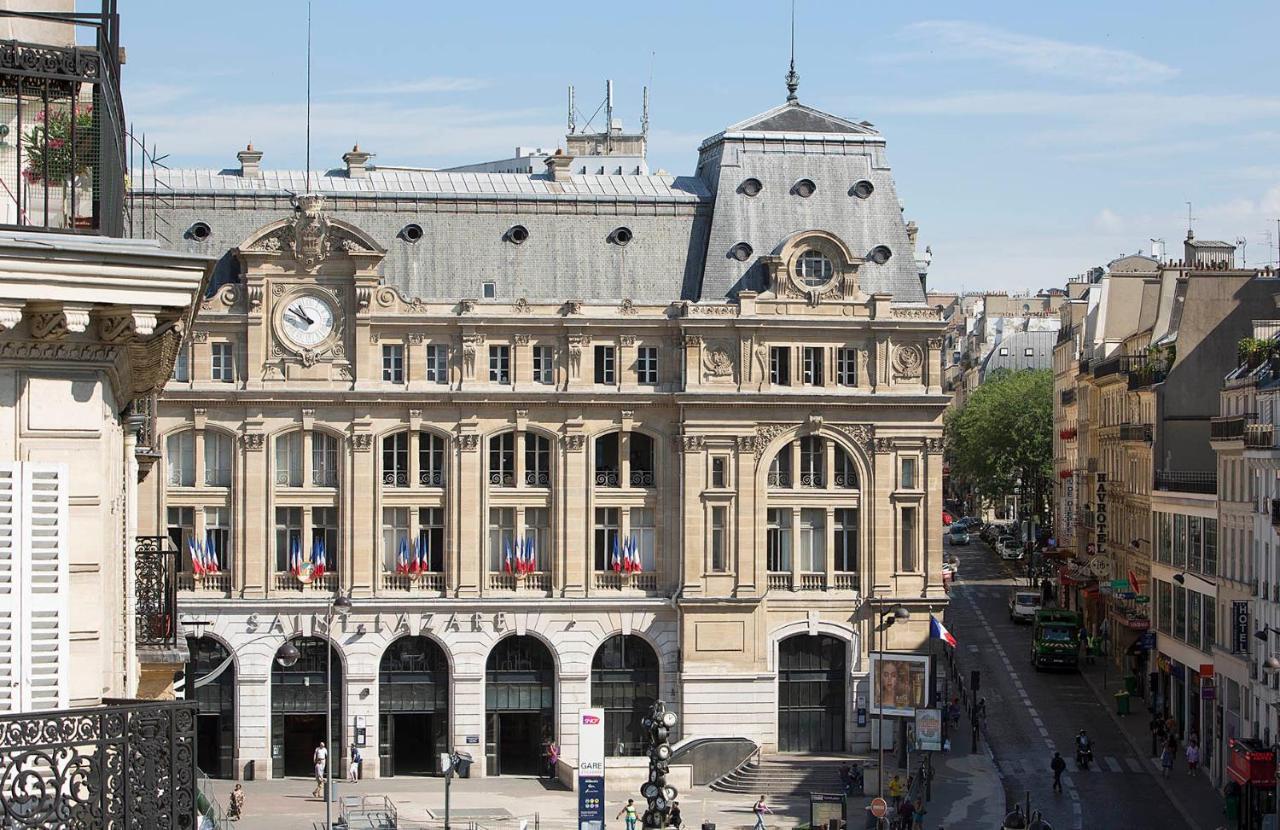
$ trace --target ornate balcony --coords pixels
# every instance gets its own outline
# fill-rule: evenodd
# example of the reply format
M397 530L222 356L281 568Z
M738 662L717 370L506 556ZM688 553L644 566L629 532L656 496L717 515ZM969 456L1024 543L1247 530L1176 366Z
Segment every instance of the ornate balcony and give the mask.
M1272 424L1246 424L1244 434L1244 441L1246 449L1272 449L1274 445L1274 428Z
M841 590L856 591L860 590L860 581L858 572L836 572L833 576L834 585L833 586L835 590Z
M652 470L636 470L634 469L630 471L630 486L638 488L650 488L654 486L654 474Z
M1256 412L1235 415L1214 417L1210 419L1210 441L1230 441L1241 440L1245 437L1246 427L1256 421Z
M5 828L105 827L197 828L196 705L195 701L113 701L111 705L0 716L0 780L6 781L0 806Z
M551 482L551 477L549 471L540 471L526 470L524 474L525 485L528 487L534 487L545 488L550 486Z
M427 487L444 487L444 472L441 470L420 470L418 476L418 482L420 486Z
M550 573L540 571L521 575L502 572L490 572L488 582L488 589L496 591L524 591L541 593L545 594L550 585Z
M125 236L126 141L120 92L118 19L113 4L104 4L101 14L4 12L5 20L50 23L42 29L54 43L27 43L14 40L0 41L0 107L13 127L7 141L11 148L0 164L0 226L17 229L91 233L109 236ZM74 45L92 39L93 46ZM80 29L94 29L92 38Z
M445 590L445 581L443 572L424 572L416 575L390 572L384 572L381 576L381 586L383 590L389 590L413 593L437 594Z
M1168 491L1207 494L1217 494L1217 476L1215 472L1157 470L1154 479L1154 488L1159 491Z
M809 591L825 591L827 586L825 573L814 572L800 574L800 590Z
M792 573L788 571L786 572L771 572L767 574L767 588L771 590L792 590Z
M768 479L767 483L769 487L778 488L791 488L792 477L790 471L770 471L768 474Z
M596 487L620 487L621 478L620 473L617 469L596 469L594 476L594 482Z
M515 487L515 476L514 472L502 471L494 471L489 474L489 482L491 486L504 487Z
M168 536L146 536L136 538L134 564L136 639L139 646L173 649L178 647L177 592L176 567L178 551Z
M306 584L302 583L291 572L276 572L273 579L273 591L290 591L303 593L310 592L321 592L332 593L338 589L338 573L328 572Z
M1153 427L1151 424L1135 423L1124 423L1119 426L1119 440L1125 442L1140 442L1151 443L1153 434Z
M596 589L605 590L617 590L621 591L630 590L645 592L653 592L657 590L658 584L657 572L649 572L629 573L610 571L597 571L594 575L593 585Z
M231 574L225 571L220 573L197 576L189 572L177 573L177 583L179 591L201 594L226 596L230 591L232 583Z

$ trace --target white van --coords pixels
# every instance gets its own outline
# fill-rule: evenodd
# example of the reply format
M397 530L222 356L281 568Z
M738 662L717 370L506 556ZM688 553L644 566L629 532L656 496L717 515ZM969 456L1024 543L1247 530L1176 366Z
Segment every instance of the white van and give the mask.
M1009 605L1009 616L1012 621L1031 621L1034 617L1037 610L1041 608L1043 598L1039 592L1022 589L1016 589L1010 594Z

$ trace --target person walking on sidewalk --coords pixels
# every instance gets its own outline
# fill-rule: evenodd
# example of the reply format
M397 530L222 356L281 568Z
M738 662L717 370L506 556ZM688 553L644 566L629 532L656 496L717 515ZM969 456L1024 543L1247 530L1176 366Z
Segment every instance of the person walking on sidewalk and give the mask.
M1165 719L1160 713L1154 713L1151 721L1149 727L1151 734L1151 757L1159 757L1160 750L1167 736L1165 724Z
M313 798L321 798L324 794L325 774L327 766L328 754L324 741L321 740L313 752L313 762L316 785L313 791Z
M914 820L914 805L910 799L903 799L896 812L898 825L899 830L911 830Z
M673 801L667 817L667 826L679 829L682 825L682 816L680 807L678 801Z
M895 773L888 784L888 790L890 797L892 809L896 812L900 805L905 791L905 786L900 776Z
M1189 775L1194 775L1197 771L1200 755L1199 747L1193 736L1187 743L1185 749L1185 753L1187 765L1187 770Z
M927 811L922 798L917 796L914 803L912 830L924 830L924 817Z
M761 795L759 799L753 807L753 811L756 817L756 821L753 830L767 830L763 817L767 813L772 813L765 802L765 796Z
M1174 763L1174 756L1176 751L1173 739L1172 738L1166 743L1161 756L1162 775L1167 778L1172 770Z
M627 804L620 810L615 819L625 816L625 824L626 830L635 830L637 821L637 810L634 803L634 799L628 799Z
M351 750L351 756L348 781L351 783L355 783L359 781L362 773L362 756L359 750L356 746L352 745Z
M1067 766L1059 752L1055 751L1050 766L1053 773L1053 791L1060 793L1063 791L1061 777Z

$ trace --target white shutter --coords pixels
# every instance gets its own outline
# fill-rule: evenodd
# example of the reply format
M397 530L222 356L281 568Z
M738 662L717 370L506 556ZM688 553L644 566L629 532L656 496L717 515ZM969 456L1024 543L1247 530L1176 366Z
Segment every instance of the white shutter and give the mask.
M22 709L27 710L66 708L69 704L68 684L69 644L68 594L69 476L66 464L29 463L22 464L22 538L25 550L21 560L20 584L24 586L22 620L25 630L21 641L25 646Z
M18 546L21 534L21 475L19 464L3 463L0 467L0 715L20 711L18 680L22 675L20 643L21 639L20 611Z

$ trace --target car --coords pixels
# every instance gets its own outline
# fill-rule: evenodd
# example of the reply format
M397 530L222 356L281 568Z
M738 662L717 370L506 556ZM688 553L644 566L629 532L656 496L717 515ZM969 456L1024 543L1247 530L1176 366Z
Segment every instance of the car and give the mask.
M1029 622L1034 619L1036 611L1040 609L1042 604L1042 597L1039 592L1020 589L1014 589L1010 594L1008 603L1009 617L1013 622L1024 621Z
M953 546L966 546L970 544L970 537L967 531L962 527L957 525L953 525L949 534L949 543Z
M1022 559L1025 555L1021 542L1011 538L999 544L998 551L1002 559L1008 561L1014 561Z
M976 517L967 517L966 520L967 525L966 529L970 531L979 530L983 529L984 523L982 520Z

